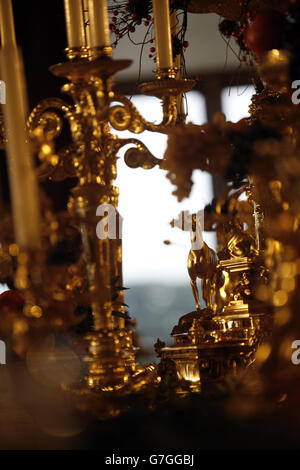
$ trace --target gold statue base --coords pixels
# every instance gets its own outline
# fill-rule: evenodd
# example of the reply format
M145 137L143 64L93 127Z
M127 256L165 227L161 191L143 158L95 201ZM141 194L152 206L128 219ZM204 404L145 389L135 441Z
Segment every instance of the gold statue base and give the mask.
M163 381L169 376L178 381L177 394L186 393L186 389L181 387L183 381L187 384L190 392L201 392L204 385L222 381L228 376L235 376L240 369L250 366L255 361L255 353L261 340L260 316L256 315L254 319L250 314L245 303L242 309L240 305L232 305L228 315L216 316L209 309L197 310L189 313L181 317L178 323L173 329L171 335L174 339L174 345L166 348L160 340L156 345L156 350L161 361L157 370Z

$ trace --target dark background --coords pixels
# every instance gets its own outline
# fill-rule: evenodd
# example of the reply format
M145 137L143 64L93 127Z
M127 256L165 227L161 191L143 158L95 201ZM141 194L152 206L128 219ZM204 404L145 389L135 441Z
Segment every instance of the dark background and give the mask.
M26 76L28 97L30 109L37 105L39 101L47 97L56 96L60 96L60 88L64 80L52 75L49 70L50 65L63 61L65 58L64 49L66 46L66 39L63 1L59 0L47 0L39 1L35 0L25 1L13 1L16 36L18 45L22 48ZM67 180L64 184L53 182L43 183L43 187L53 202L55 210L59 210L64 208L68 199L69 189L75 185L76 180ZM9 202L9 196L5 156L5 152L1 151L0 165L1 177L2 196L5 203Z

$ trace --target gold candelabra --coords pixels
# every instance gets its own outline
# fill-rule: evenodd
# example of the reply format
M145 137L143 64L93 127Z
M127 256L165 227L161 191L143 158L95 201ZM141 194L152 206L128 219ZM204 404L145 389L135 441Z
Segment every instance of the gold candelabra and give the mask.
M141 92L161 98L163 115L161 123L156 125L145 120L129 99L115 92L112 85L114 74L130 65L130 60L113 60L110 55L110 49L67 48L66 53L69 60L51 67L51 73L69 80L61 89L72 98L73 106L57 98L44 99L30 114L28 120L28 131L33 146L41 161L37 170L40 181L59 173L59 181L71 175L78 178L78 185L72 189L68 207L69 215L81 234L83 253L74 272L68 271L69 277L63 286L56 285L61 278L54 267L50 283L47 261L47 251L49 247L49 232L39 254L23 251L17 256L16 286L25 294L27 315L49 319L51 327L65 325L64 309L70 311L70 305L84 305L91 308L93 321L92 329L86 336L89 354L84 359L87 363L87 372L83 381L72 388L82 395L91 391L114 392L127 392L137 391L158 379L154 365L140 367L136 361L131 327L127 324L124 306L124 296L122 288L122 247L121 238L98 238L96 231L97 221L96 212L99 205L110 205L115 208L117 216L118 190L115 186L117 154L121 147L132 144L125 154L125 163L132 168L140 167L148 169L160 164L160 160L153 156L142 142L135 138L123 139L112 134L110 129L127 130L140 135L144 130L165 133L177 123L177 97L193 87L194 81L185 79L176 79L176 69L156 70L156 80L141 85ZM64 120L68 121L72 142L63 148L56 150L55 141L63 128ZM112 301L113 290L119 292L117 305ZM79 320L69 315L70 322ZM115 287L112 280L118 280Z
M116 92L113 86L114 75L130 65L130 60L113 60L111 46L94 47L85 45L68 47L66 51L67 60L49 68L54 75L67 80L61 89L73 102L57 98L46 98L31 111L27 121L28 140L33 151L41 162L36 171L40 182L49 178L62 182L69 177L77 177L77 185L72 189L66 212L59 214L54 213L46 197L42 195L42 242L36 247L18 246L7 233L3 234L2 257L7 273L14 273L14 285L24 296L25 304L16 333L21 342L18 349L24 356L31 341L40 339L50 331L62 330L80 323L88 313L93 321L84 337L88 351L83 357L85 376L77 383L63 385L64 389L84 406L88 403L97 410L100 416L114 416L120 412L123 405L115 398L145 390L171 378L178 382L175 386L176 393L200 392L204 386L220 380L253 363L256 350L270 328L269 306L257 300L254 289L268 283L268 270L264 267L261 227L262 214L254 196L255 188L251 177L248 184L231 196L228 191L220 197L214 212L206 214L204 227L198 227L193 215L189 225L181 228L191 231L191 240L204 229L217 231L219 246L216 253L203 242L201 247L191 249L188 258L188 268L196 309L180 318L172 333L174 344L168 347L159 339L154 347L161 360L159 366L152 364L140 366L136 359L133 326L126 315L122 274L122 242L120 218L118 211L118 189L114 184L117 174L117 156L122 147L130 145L123 158L130 168L151 169L162 164L138 138L120 138L113 134L113 130L130 132L137 135L147 131L167 134L175 126L184 124L180 97L194 87L194 80L182 79L179 67L157 67L154 80L140 85L140 92L162 100L162 121L157 125L146 120L127 97ZM58 262L60 237L71 238L72 249L80 244L82 248L74 259L65 264ZM111 207L115 218L115 232L112 237L105 229L100 237L96 229L99 220L98 207L103 209L100 220L106 227ZM60 148L57 139L66 127L70 142ZM162 47L159 59L172 61L172 53ZM202 282L202 296L207 306L201 310L197 279ZM239 197L245 191L248 201L239 201ZM156 25L160 34L164 36L163 25ZM75 315L79 306L85 314ZM160 2L155 1L156 8L161 9ZM224 125L222 117L215 120Z
M24 310L32 330L32 320L38 320L45 330L62 328L79 322L83 318L74 316L74 306L80 305L91 309L92 327L86 336L88 354L83 358L87 366L84 380L65 388L85 400L99 391L102 404L105 396L141 391L149 385L153 386L170 375L177 380L184 380L192 392L199 392L206 383L222 380L228 374L234 374L238 368L247 366L253 362L255 352L265 332L265 312L258 306L252 309L251 296L254 282L250 275L260 266L258 239L244 234L238 223L232 222L233 212L227 215L231 235L221 247L227 250L225 259L219 259L206 244L198 251L191 250L189 257L189 272L197 309L181 318L171 333L176 343L168 348L159 339L155 347L161 362L158 368L153 364L142 367L137 363L132 327L126 318L122 280L122 245L120 232L113 239L108 236L99 239L96 231L98 206L113 207L118 218L118 189L114 184L118 151L125 145L132 144L123 157L130 168L150 169L161 163L140 140L133 138L123 139L112 134L112 129L140 134L146 131L165 133L183 119L177 111L178 97L192 88L194 84L192 80L176 78L179 71L175 68L156 70L156 79L140 85L141 92L162 99L162 123L154 124L145 120L129 99L113 90L113 78L115 73L129 66L130 60L112 60L110 48L66 48L67 61L50 67L52 74L69 80L61 89L74 101L72 105L57 98L47 98L37 105L30 114L27 123L31 143L41 162L37 172L41 181L50 177L61 181L70 176L77 176L78 184L71 191L67 215L76 227L81 236L83 251L76 265L59 275L60 268L54 265L50 271L46 254L57 239L51 230L45 230L43 248L37 251L10 249L17 258L15 285L24 295L26 303ZM61 132L65 121L70 127L71 143L57 150L54 142ZM201 311L196 281L199 276L202 280L203 297L208 305ZM224 230L224 224L219 207L214 220ZM109 416L119 412L120 405L109 406ZM51 227L59 225L53 214ZM68 275L67 282L61 283L62 275ZM255 210L251 205L250 217L255 217ZM186 393L179 384L177 393ZM101 404L101 415L108 413ZM112 300L117 291L117 304Z

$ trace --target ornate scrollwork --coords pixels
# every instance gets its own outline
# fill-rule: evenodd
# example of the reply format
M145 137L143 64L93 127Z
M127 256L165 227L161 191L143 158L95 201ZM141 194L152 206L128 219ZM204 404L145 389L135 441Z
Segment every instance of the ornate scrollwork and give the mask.
M110 108L109 115L109 121L112 126L113 127L118 130L128 130L134 133L141 133L146 130L154 132L166 133L169 127L176 125L177 113L177 108L176 95L167 96L162 100L163 116L161 123L157 124L152 123L146 120L139 112L130 100L124 96L116 94L111 98L111 102L118 102L123 103L124 107L118 105Z
M137 139L131 138L126 139L118 139L113 147L116 152L121 148L129 144L133 144L136 146L131 148L127 149L124 156L124 160L127 166L133 169L137 168L150 169L154 168L156 165L160 166L162 160L155 157L142 142Z
M73 108L62 100L58 98L48 98L39 103L31 112L28 118L27 125L29 132L30 136L34 136L34 132L37 127L41 127L46 135L50 133L50 134L53 139L59 135L61 131L62 127L62 121L57 112L61 112L65 118L70 118L73 114ZM56 111L55 113L50 111L51 109Z
M57 163L53 165L47 161L45 161L38 167L37 172L38 177L39 181L44 181L48 179L55 181L62 181L68 178L76 177L76 171L74 165L74 155L76 155L76 149L74 145L69 145L59 150L57 154L58 158Z

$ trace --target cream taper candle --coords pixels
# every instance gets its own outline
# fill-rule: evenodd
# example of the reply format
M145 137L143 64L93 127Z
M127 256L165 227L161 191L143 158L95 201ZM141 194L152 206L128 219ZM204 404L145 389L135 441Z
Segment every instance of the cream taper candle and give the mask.
M88 6L90 29L90 47L106 47L110 46L110 35L108 13L106 0L88 0Z
M12 45L16 46L16 41L14 23L13 13L11 0L0 0L0 26L1 42L1 46L4 47L8 45Z
M156 61L158 69L166 69L171 68L173 64L172 43L171 36L170 15L169 0L152 0L153 7L154 23L154 28L156 48Z
M178 14L177 10L174 10L171 15L171 21L170 19L171 27L171 34L175 36L178 34L179 27L178 26L178 21L177 14ZM177 68L176 79L180 80L182 78L181 61L181 54L177 54L175 58L174 60L173 58L173 66ZM184 115L184 105L183 94L179 94L177 97L177 110L179 114L179 118Z
M83 0L84 17L85 27L85 31L86 45L89 47L91 43L90 28L89 12L88 7L88 0Z
M66 27L68 47L70 48L77 47L85 46L85 38L84 17L82 5L82 0L64 0L65 16Z
M6 146L10 189L13 215L15 238L20 247L24 249L37 249L40 245L40 220L38 190L38 185L34 169L33 159L27 139L26 130L27 102L25 89L25 79L22 56L16 45L12 5L11 0L0 0L0 13L1 17L0 28L1 39L0 62L1 79L6 83L6 102L3 106L4 119L7 142Z
M39 201L38 186L33 164L33 160L26 134L26 127L27 103L25 91L25 85L22 56L20 51L15 46L8 46L0 49L0 63L1 77L6 84L6 104L3 105L5 128L7 139L7 145L6 143L10 191L12 206L15 237L16 241L21 248L28 249L37 249L40 245L40 224Z
M170 23L171 31L171 35L176 36L178 33L179 28L178 27L178 23L177 12L178 11L174 10L171 15ZM178 68L180 69L181 54L177 54L173 60L173 65ZM179 78L178 75L177 78Z

